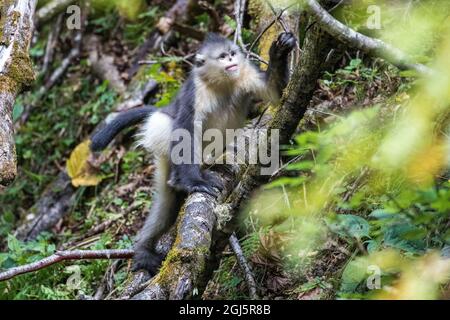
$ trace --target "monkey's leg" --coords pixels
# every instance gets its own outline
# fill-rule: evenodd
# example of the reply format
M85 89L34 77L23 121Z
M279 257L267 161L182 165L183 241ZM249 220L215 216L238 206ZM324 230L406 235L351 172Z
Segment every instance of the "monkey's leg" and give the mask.
M134 248L135 250L133 270L137 270L144 269L149 271L152 275L156 274L164 257L155 252L155 246L158 239L174 224L182 203L184 196L167 185L169 173L169 163L165 156L164 158L156 159L156 172L155 181L157 192L149 214L142 229L140 231L137 236Z

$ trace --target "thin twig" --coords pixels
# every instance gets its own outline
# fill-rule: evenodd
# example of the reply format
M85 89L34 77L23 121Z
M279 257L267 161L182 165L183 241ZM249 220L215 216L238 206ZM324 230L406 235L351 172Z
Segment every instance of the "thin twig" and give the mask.
M248 50L248 51L252 52L251 51L256 44L265 33L268 30L273 26L281 16L283 12L284 11L281 11L278 16L273 19L258 35L255 39L250 46Z
M245 8L245 0L238 0L236 1L235 2L235 12L236 28L234 36L234 43L238 44L246 56L248 58L252 58L260 62L261 63L268 65L269 63L261 57L247 49L246 46L243 41L242 36L242 29L243 19Z
M345 0L342 0L338 2L335 6L328 10L329 13L331 13L341 5L344 1Z
M43 78L46 78L49 67L53 60L55 50L58 39L59 36L62 28L63 14L60 14L57 18L55 23L49 33L46 48L44 57L43 61L43 65L41 70L41 74Z
M281 16L277 20L280 24L284 31L285 32L290 32L290 31L286 24ZM278 15L276 12L276 10L270 2L271 1L266 0L267 5L268 5L272 12L275 16L279 16ZM295 4L296 3L289 5L287 8L281 11L281 14L286 10Z
M257 286L254 277L246 259L244 255L241 247L235 233L230 236L229 241L230 245L237 259L239 265L244 274L245 278L249 291L249 295L252 300L256 300L259 299L257 292Z
M105 292L111 292L113 289L114 283L113 278L116 271L120 263L120 260L115 261L109 265L104 275L100 285L96 291L95 295L93 296L93 300L100 300L105 296Z
M270 29L278 20L279 22L284 12L293 6L291 5L281 10L269 24L261 31L252 43L249 48L248 51L251 52L251 51L256 44L269 28ZM285 31L287 30L286 28Z
M62 261L67 260L99 259L127 259L132 258L134 254L134 250L128 249L114 249L110 250L82 250L64 251L60 251L48 257L33 263L9 269L7 271L0 273L0 281L5 281L21 274L32 272L42 269Z

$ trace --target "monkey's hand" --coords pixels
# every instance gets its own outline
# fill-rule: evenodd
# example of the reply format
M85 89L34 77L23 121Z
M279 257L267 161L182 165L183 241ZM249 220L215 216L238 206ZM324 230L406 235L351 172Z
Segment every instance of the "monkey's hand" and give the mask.
M278 36L277 40L272 43L269 53L271 59L276 58L278 58L286 56L292 51L295 46L296 42L296 39L294 35L290 32L283 32Z
M191 167L184 172L178 172L179 170L172 170L171 177L168 183L169 185L177 190L183 191L189 194L196 192L201 192L209 194L212 196L217 197L224 188L223 184L216 174L208 170L202 171L201 173L199 169Z
M149 272L152 277L157 274L164 258L165 257L154 252L149 249L144 247L140 247L135 249L135 254L133 258L132 271L135 272L139 270L145 270Z

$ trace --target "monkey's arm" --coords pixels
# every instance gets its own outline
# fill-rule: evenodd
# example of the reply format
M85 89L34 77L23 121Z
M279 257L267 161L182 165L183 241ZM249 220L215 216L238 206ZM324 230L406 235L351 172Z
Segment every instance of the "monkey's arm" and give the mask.
M207 170L201 170L201 164L202 159L201 148L201 136L202 132L199 128L200 137L196 137L194 129L195 125L194 121L201 121L195 118L195 110L193 104L193 98L184 94L185 101L178 101L180 108L174 121L173 132L177 136L180 129L188 134L189 144L185 144L185 148L190 148L190 150L183 149L182 153L190 151L190 157L183 155L182 163L174 163L174 157L179 156L180 143L186 142L180 139L170 142L169 158L171 163L169 185L177 190L183 191L187 193L200 192L204 192L217 197L218 192L215 188L222 190L223 186L219 179L213 174ZM196 150L194 142L196 138L201 150ZM198 152L197 157L195 159L195 152ZM173 152L176 146L177 151Z
M289 73L288 58L289 54L295 46L296 40L292 33L285 32L280 34L277 39L277 40L272 43L269 53L270 59L268 68L264 75L265 82L262 94L266 95L265 99L269 98L273 102L277 102L281 97L282 93L288 82L289 78ZM270 97L266 97L269 93Z

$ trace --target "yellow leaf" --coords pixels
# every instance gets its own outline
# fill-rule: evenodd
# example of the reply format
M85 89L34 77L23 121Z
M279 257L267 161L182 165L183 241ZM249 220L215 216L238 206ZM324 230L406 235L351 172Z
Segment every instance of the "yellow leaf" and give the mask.
M91 141L87 140L77 146L72 152L66 164L66 168L69 176L71 179L73 186L77 187L82 186L95 186L99 184L102 180L101 176L96 175L94 171L88 162L88 158L91 153L89 148Z
M408 177L412 182L423 185L431 184L434 180L435 176L444 169L448 161L447 157L448 151L445 141L437 141L432 145L430 145L417 153L415 157L410 161L406 168Z

